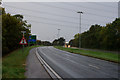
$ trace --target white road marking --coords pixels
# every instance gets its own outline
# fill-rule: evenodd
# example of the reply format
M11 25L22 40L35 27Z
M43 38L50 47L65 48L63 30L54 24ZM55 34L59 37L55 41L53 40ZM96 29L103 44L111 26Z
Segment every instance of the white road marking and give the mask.
M93 68L101 69L99 67L89 64L90 67L95 67Z
M52 68L48 65L38 53L37 51L37 47L36 50L36 54L38 58L43 65L43 66L48 68L56 77L57 78L60 80L63 80ZM41 50L40 52L44 54ZM52 76L51 75L51 77L52 77Z

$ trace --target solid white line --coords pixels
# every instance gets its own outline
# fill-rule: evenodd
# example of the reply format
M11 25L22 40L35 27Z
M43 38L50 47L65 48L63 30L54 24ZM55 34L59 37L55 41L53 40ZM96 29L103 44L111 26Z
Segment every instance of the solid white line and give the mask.
M63 80L52 68L48 65L42 57L38 54L37 49L36 47L36 54L41 63L45 66L43 67L47 67L56 77L57 78L60 80ZM44 54L41 50L40 52ZM52 77L52 76L51 75L51 77Z

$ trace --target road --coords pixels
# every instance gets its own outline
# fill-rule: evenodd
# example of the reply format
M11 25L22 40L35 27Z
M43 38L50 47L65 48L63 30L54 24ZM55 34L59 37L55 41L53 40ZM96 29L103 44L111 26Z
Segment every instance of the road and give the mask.
M44 80L44 78L47 78L47 80L52 80L48 73L47 73L42 65L37 58L35 54L36 50L34 47L33 49L31 49L27 58L26 63L26 70L25 75L27 78L29 80L29 78L41 78L39 79Z
M80 54L75 54L60 50L55 48L51 46L49 47L39 47L37 51L38 51L39 55L56 71L62 78L118 78L118 64L102 60L98 59L85 56L79 55Z

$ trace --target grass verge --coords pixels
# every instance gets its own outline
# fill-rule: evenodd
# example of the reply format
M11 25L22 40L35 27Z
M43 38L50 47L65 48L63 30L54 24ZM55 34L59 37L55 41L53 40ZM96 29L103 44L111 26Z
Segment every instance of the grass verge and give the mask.
M29 47L25 47L24 52L23 54L22 49L20 49L16 50L4 57L3 56L2 63L2 76L3 80L5 78L25 78L24 74L25 72L25 64L26 58L29 53L29 50L35 47L40 47L38 46L33 46Z
M81 49L67 48L59 46L54 46L55 48L66 51L73 53L79 54L82 55L96 58L109 61L117 63L119 62L119 58L120 54L114 53L105 52L99 51L83 50Z

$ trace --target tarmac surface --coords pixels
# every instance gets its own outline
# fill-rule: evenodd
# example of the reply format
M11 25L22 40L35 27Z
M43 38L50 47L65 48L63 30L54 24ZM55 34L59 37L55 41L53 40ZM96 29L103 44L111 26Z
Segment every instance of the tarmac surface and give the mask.
M105 78L105 80L114 80L114 78L118 78L118 64L116 63L106 61L94 58L71 53L57 49L51 46L49 47L38 47L37 51L38 53L47 63L59 76L66 80L72 79L71 80L75 79L80 80L102 80L100 79ZM52 80L50 76L38 59L37 55L36 54L36 48L32 48L34 49L31 49L27 58L26 63L26 70L25 75L28 79L30 78L34 78L40 80ZM109 79L110 78L112 79Z
M118 78L118 64L116 63L106 61L90 57L84 56L77 54L75 54L64 51L57 49L51 46L49 47L39 47L38 50L39 55L50 65L53 70L63 78Z

